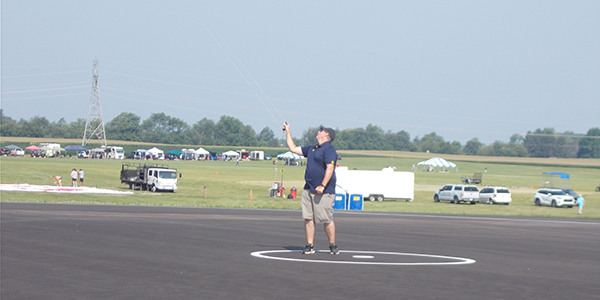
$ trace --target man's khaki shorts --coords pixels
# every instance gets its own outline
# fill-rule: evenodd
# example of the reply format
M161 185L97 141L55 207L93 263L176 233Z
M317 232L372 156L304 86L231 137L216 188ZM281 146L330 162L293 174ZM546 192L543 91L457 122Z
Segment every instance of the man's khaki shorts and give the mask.
M309 190L304 189L302 193L301 201L302 207L302 215L304 219L311 219L318 223L329 223L333 222L333 207L335 196L335 194L322 194L314 193Z

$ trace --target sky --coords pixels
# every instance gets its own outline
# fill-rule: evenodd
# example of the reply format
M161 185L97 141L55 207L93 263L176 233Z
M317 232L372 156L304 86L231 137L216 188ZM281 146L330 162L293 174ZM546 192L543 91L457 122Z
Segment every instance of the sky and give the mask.
M561 132L586 133L590 128L599 127L600 87L600 1L301 1L33 1L1 0L1 106L5 115L17 120L41 116L55 123L62 118L68 122L87 118L92 87L93 61L98 59L100 98L105 123L124 112L131 112L146 120L152 113L162 113L182 120L191 126L205 117L217 122L222 115L232 116L253 127L257 133L267 126L279 137L281 124L287 120L294 136L299 137L306 128L322 125L338 129L365 128L369 123L391 132L407 131L412 139L433 132L447 140L465 143L473 137L488 145L497 140L507 142L512 135L549 127Z

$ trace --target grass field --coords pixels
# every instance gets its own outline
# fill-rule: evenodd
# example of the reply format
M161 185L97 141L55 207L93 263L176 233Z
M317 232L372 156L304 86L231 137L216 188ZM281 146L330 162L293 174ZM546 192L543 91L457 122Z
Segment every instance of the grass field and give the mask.
M583 166L579 159L532 159L526 162L519 159L443 155L458 164L458 170L450 169L448 173L436 172L422 172L419 167L415 173L415 198L413 202L388 200L381 202L365 202L364 211L376 211L458 214L535 216L600 218L600 193L593 191L600 183L600 167L597 159ZM2 202L47 202L138 205L199 206L292 209L300 209L299 199L268 198L268 190L274 181L282 181L281 168L285 171L283 181L287 194L292 186L302 191L304 167L273 165L273 161L244 161L238 165L234 162L212 161L169 161L168 165L179 170L182 174L176 193L157 193L137 191L132 195L81 195L42 193L1 192ZM65 185L69 185L69 173L72 168L85 169L85 185L120 190L128 190L126 185L120 184L119 177L122 161L59 158L1 157L0 183L25 183L39 185L49 185L53 183L52 175L59 175L65 178ZM513 201L509 206L501 205L433 203L432 192L447 183L460 183L460 177L472 176L474 172L480 172L487 167L488 171L483 178L483 185L508 185L513 195ZM532 197L536 189L542 186L541 172L564 171L571 175L571 187L585 196L584 215L577 215L577 209L541 207L534 206ZM387 166L395 166L398 171L411 171L412 165L434 155L422 153L359 151L339 151L344 158L338 163L351 169L378 170ZM207 197L203 196L206 185Z

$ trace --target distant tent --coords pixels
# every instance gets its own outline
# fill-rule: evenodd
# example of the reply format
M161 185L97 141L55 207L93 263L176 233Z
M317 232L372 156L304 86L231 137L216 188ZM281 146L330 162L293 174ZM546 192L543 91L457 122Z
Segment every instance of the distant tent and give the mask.
M201 155L209 155L210 153L209 151L201 147L201 148L198 149L194 151L196 154Z
M41 150L41 148L35 145L32 145L27 147L24 149L26 150L34 151Z
M167 151L166 155L181 155L182 153L182 152L177 150L173 150L168 152Z
M164 159L164 151L155 147L152 148L147 150L154 158L159 159Z
M17 149L21 149L21 148L13 144L7 146L4 148L12 150Z
M568 173L560 172L545 172L542 174L553 175L557 175L562 179L570 179L570 175Z
M568 173L560 172L543 172L542 175L542 186L545 187L570 187L571 185L570 176Z
M439 157L435 157L428 160L417 163L418 166L425 165L423 166L442 167L450 167L455 168L456 164L453 163L445 160L445 159Z
M222 156L237 156L235 157L239 156L239 153L238 153L234 151L231 150L223 153L222 152Z
M40 148L40 150L47 151L49 150L54 151L65 151L65 149L60 147L54 147L44 146Z
M64 150L69 151L85 151L90 150L80 145L69 145L65 147Z
M303 156L301 156L291 152L292 151L290 151L277 155L278 160L279 159L290 159L299 160L303 158Z

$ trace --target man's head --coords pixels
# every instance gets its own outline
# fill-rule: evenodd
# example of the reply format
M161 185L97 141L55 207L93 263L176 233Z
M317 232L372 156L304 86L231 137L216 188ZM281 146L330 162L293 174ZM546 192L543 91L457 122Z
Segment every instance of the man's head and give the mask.
M320 126L319 131L320 134L321 132L327 136L328 140L332 143L335 138L335 131L331 128Z

